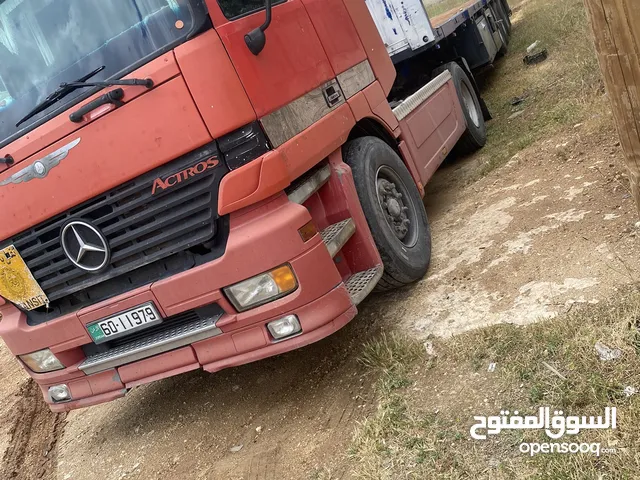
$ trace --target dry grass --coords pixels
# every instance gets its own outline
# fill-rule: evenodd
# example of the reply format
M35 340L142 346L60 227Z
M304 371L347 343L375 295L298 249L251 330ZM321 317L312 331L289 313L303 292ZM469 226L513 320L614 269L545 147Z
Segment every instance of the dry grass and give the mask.
M367 479L576 479L637 479L640 466L640 393L627 398L623 391L628 385L640 389L640 292L635 289L620 295L609 303L574 310L555 319L524 327L499 325L436 343L437 358L428 357L420 345L401 337L386 337L367 346L362 362L379 375L377 395L379 400L377 411L358 426L349 454L355 477ZM613 128L610 110L601 79L582 0L526 0L510 2L515 11L510 53L484 80L484 95L495 118L489 125L489 142L480 154L484 165L482 173L487 173L530 145L583 122L588 129ZM619 408L617 430L591 430L565 441L600 443L603 448L616 447L617 453L596 457L591 454L544 454L530 457L519 452L521 442L550 442L544 432L511 430L482 442L471 439L469 432L474 415L497 415L502 408L534 414L541 405L561 409L571 415L601 415L607 405ZM521 62L527 46L537 40L550 52L548 61L529 68ZM624 351L620 359L602 363L593 347L597 341ZM511 98L526 96L523 105L511 107ZM510 120L508 116L523 108L525 113ZM491 362L498 366L492 374L486 370Z
M609 303L577 310L556 319L525 327L502 325L467 334L436 345L439 356L435 360L416 355L416 345L395 339L385 339L370 348L366 362L382 374L379 384L379 405L377 413L362 423L355 435L351 452L355 477L369 479L425 478L550 479L585 479L636 478L640 462L640 437L637 433L640 422L640 395L628 397L622 392L627 385L640 387L640 335L636 327L640 314L640 293L634 290ZM559 441L596 442L605 447L615 446L617 453L598 456L590 454L549 454L530 457L519 452L521 442L550 442L542 432L510 431L484 441L472 440L469 434L474 415L497 415L502 408L533 413L541 406L560 408L572 415L601 415L606 406L616 406L618 410L618 428L614 430L583 431L576 437ZM599 341L623 351L622 359L602 363L593 346ZM406 351L413 352L411 361L399 367L394 359L406 358ZM488 362L496 362L495 373L487 373ZM549 370L545 363L560 372L564 380Z
M496 63L495 70L486 74L482 80L484 84L483 93L494 118L488 125L489 139L486 148L479 154L484 165L481 173L485 174L508 160L515 154L539 140L580 123L611 123L610 111L593 46L583 0L528 0L514 10L512 38L507 57ZM541 46L548 49L550 59L538 65L528 67L522 62L527 46L538 40ZM512 108L511 100L517 97L526 97L521 105ZM508 118L518 110L524 110L524 114L512 119Z
M442 0L436 1L430 0L423 0L426 10L428 14L429 18L433 18L437 16L455 9L468 2L468 0Z

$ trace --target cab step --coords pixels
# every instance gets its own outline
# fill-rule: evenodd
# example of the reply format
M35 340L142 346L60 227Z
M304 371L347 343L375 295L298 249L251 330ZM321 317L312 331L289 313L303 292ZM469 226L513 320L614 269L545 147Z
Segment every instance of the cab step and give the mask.
M311 170L297 180L286 190L289 200L294 203L302 204L321 188L329 179L331 175L331 170L329 165L325 163Z
M332 258L336 256L336 255L353 235L356 230L355 222L350 218L334 224L326 228L321 232L321 236Z
M349 277L345 284L348 292L354 305L358 305L360 303L369 295L383 275L384 269L382 265L378 266L365 271L359 272Z

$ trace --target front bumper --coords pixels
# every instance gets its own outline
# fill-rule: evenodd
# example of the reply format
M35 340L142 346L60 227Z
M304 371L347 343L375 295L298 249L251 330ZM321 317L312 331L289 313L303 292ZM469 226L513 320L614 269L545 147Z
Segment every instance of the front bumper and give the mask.
M27 326L26 315L11 305L1 307L0 335L15 356L49 347L67 368L63 370L42 374L29 373L42 388L45 399L54 411L65 411L105 402L122 396L132 387L199 368L212 372L254 361L295 349L324 338L343 326L355 316L356 310L329 253L319 235L304 243L297 230L311 220L306 208L289 202L285 194L231 215L229 238L225 254L216 260L161 281L146 286L38 326ZM87 359L82 346L93 343L86 329L86 324L152 300L165 318L216 303L224 312L216 323L217 335L170 351L88 375L78 368ZM222 288L285 263L291 264L298 280L298 289L286 297L239 314L223 295ZM301 335L278 342L273 340L266 329L266 323L289 314L298 315L302 328ZM67 383L73 399L65 403L53 403L48 397L48 387Z

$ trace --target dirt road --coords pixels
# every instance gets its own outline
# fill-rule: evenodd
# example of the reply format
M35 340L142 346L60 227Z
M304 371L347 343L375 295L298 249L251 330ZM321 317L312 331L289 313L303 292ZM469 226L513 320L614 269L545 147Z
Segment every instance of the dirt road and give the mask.
M442 171L433 184L427 200L433 222L434 240L434 259L430 275L406 294L400 308L403 325L420 336L432 335L445 336L500 322L525 324L566 311L582 303L595 303L611 294L617 285L639 281L635 273L639 267L637 235L640 231L635 225L635 207L626 186L622 184L620 150L613 131L593 132L581 124L571 132L538 143L520 153L499 170L464 189L456 185L468 166L456 165ZM384 317L397 312L398 306L385 307L385 302L374 300Z
M329 468L335 472L345 472L343 459L355 421L370 409L372 394L369 381L356 361L361 343L376 333L363 316L333 337L305 349L262 362L213 375L197 372L136 389L122 401L71 413L66 418L64 430L34 431L19 427L26 421L36 425L56 418L47 411L34 411L27 419L13 415L24 403L37 402L39 393L32 389L29 396L2 404L4 465L5 478L16 472L15 478L104 479L139 478L189 478L260 479L303 478L314 472ZM57 443L54 468L37 470L46 458L44 450L37 445L26 445L29 438L40 434ZM16 368L8 373L6 368L15 365L3 349L1 366L17 395L25 375Z

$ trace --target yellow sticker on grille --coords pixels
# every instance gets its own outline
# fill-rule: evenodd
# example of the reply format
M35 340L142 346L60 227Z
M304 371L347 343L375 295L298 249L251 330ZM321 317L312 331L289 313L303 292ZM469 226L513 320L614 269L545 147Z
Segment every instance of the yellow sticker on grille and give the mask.
M32 310L49 304L49 300L15 247L12 245L0 250L0 295L25 310Z

